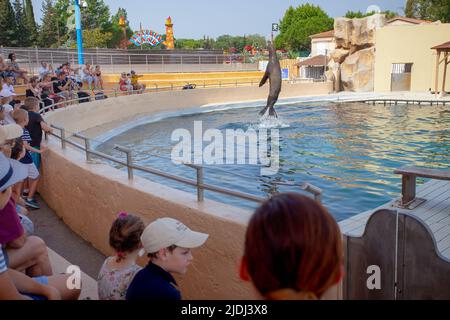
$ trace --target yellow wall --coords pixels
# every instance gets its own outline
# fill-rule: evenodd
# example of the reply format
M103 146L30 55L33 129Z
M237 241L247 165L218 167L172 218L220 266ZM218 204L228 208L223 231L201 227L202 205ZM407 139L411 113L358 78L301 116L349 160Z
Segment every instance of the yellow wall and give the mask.
M387 26L377 30L376 37L375 85L375 92L391 91L391 75L393 63L413 63L411 79L411 91L428 91L430 87L434 91L436 52L430 48L441 44L450 40L450 24L441 24L439 25L432 24L428 25L418 25L408 26L404 25L396 26ZM439 75L439 91L441 90L443 73L443 65L441 64ZM446 90L450 91L450 70L447 70Z

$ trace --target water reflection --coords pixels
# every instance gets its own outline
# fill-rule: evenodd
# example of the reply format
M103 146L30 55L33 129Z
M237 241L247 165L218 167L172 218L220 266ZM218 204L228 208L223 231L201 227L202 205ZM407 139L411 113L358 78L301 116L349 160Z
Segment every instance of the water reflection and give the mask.
M341 104L326 103L310 105L293 104L280 107L279 114L289 127L280 130L280 172L273 177L260 177L260 167L248 165L222 165L218 171L214 166L207 166L205 172L206 182L232 189L263 196L286 191L299 191L298 187L277 185L278 181L309 182L324 190L324 203L339 221L343 219L383 204L399 194L401 187L401 178L393 174L393 170L406 165L411 165L436 168L448 168L450 164L450 106L374 106L363 104ZM116 137L99 146L99 150L119 157L124 156L112 149L115 144L133 148L135 162L186 177L195 178L195 171L155 156L169 158L174 144L169 140L174 129L183 128L193 132L193 121L203 121L203 129L216 128L221 130L254 128L257 123L257 108L246 108L220 111L196 115L189 115L140 126ZM252 208L256 205L241 200L207 192L205 196L235 205ZM152 180L162 182L176 188L193 192L193 188L150 175L141 174Z

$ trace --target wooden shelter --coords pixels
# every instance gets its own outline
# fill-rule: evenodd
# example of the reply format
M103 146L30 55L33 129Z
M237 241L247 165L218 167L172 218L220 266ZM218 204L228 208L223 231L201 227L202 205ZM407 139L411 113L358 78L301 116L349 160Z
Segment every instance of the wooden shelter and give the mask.
M447 66L450 62L450 41L449 41L439 45L431 48L432 50L436 50L436 58L435 81L435 94L437 98L438 93L439 71L439 67L443 62L444 68L442 86L441 94L443 97L446 93L445 87L446 81L447 70ZM441 54L443 54L443 57L441 61Z

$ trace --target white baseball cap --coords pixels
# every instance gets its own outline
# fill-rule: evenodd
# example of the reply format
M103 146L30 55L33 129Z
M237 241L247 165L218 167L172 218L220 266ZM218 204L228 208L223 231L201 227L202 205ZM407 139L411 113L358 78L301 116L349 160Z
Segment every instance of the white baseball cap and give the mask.
M21 137L23 134L23 130L19 125L15 124L7 124L9 125L4 125L0 126L0 144L4 144L6 142L4 141L15 139Z
M28 174L28 169L27 165L23 164L18 161L12 159L8 159L1 151L0 154L0 192L2 192L11 186L27 178Z
M160 218L148 225L141 236L141 240L143 248L140 253L141 257L144 253L151 254L158 252L160 249L167 248L173 245L183 248L188 248L188 249L200 247L205 243L209 235L202 233L193 231L179 221L171 218Z

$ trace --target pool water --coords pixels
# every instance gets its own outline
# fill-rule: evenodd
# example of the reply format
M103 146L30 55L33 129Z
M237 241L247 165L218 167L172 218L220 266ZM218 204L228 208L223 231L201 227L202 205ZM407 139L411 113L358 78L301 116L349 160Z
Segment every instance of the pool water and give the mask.
M446 169L450 167L450 106L396 106L368 105L361 103L295 103L278 107L277 111L284 126L280 127L280 171L274 176L260 176L260 166L248 165L221 165L216 167L212 165L205 166L205 182L255 195L266 196L277 192L300 191L297 186L281 186L276 182L285 181L299 183L308 182L324 190L323 203L339 221L384 204L401 193L401 177L392 173L396 169L405 166L416 166ZM171 141L172 132L176 129L183 128L193 132L194 121L203 121L203 129L216 128L223 132L227 129L246 129L258 127L258 113L262 106L249 107L244 105L225 110L167 118L157 122L140 125L114 137L98 146L97 150L123 158L123 154L112 149L117 144L132 148L134 162L195 180L196 170L170 162L172 148L178 143ZM254 210L256 204L251 202L210 192L204 192L207 198ZM136 171L135 173L176 188L195 193L194 188L166 179Z

